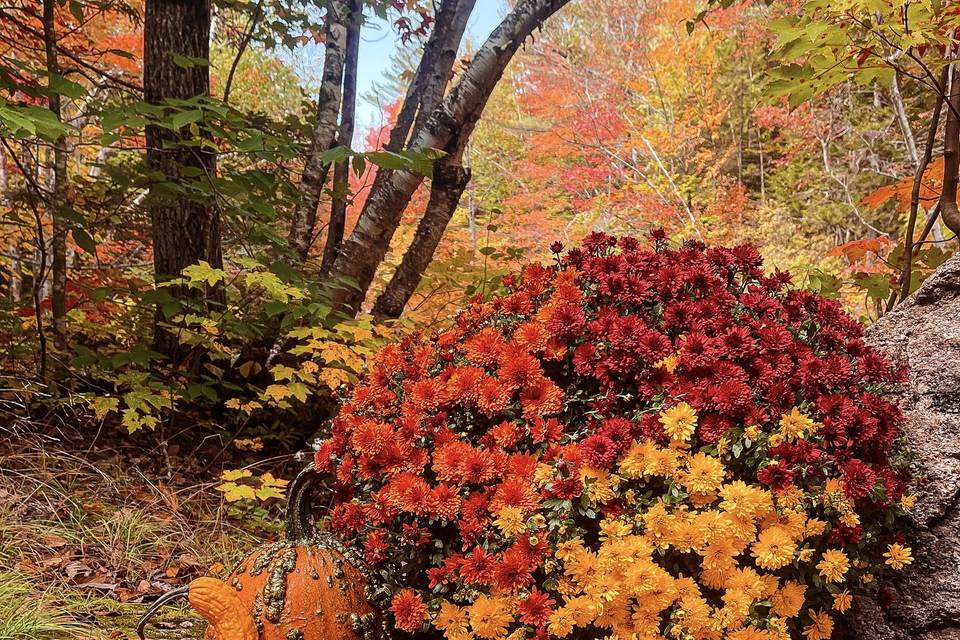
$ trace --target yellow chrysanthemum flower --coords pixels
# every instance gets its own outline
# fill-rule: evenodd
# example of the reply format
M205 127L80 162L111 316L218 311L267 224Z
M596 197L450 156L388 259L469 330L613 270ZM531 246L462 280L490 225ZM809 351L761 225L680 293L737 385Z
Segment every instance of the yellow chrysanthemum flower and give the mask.
M800 412L798 408L794 407L790 413L782 416L779 425L781 435L788 440L799 438L816 431L818 425L811 418Z
M847 611L852 605L853 599L849 591L845 590L834 594L834 601L832 607L835 610L842 613Z
M724 435L717 441L716 445L717 455L722 456L726 454L729 448L730 444L728 440Z
M617 520L606 518L600 522L600 538L603 540L610 538L616 539L625 537L632 533L634 528L633 525Z
M775 570L788 565L792 562L797 550L797 546L789 532L781 526L775 525L762 530L756 542L752 546L752 554L758 567L769 570Z
M839 519L842 524L850 528L854 528L860 525L860 519L858 515L855 511L850 510L842 514Z
M690 492L705 494L716 492L722 484L725 472L722 462L718 459L701 452L690 457L686 462L686 470L680 475L680 481Z
M802 504L804 498L804 494L803 490L796 486L791 484L776 491L774 495L777 505L784 509L791 509Z
M526 526L522 511L518 508L513 506L504 506L496 513L497 517L494 521L494 525L501 531L504 536L510 538L514 537L525 530Z
M803 632L808 640L827 640L831 637L833 629L833 622L829 613L821 609L816 612L809 608L808 613L811 619L811 624L805 627Z
M434 626L444 632L445 637L449 640L464 640L470 636L468 629L468 617L466 611L460 607L447 601L442 601L440 610L432 622Z
M666 433L674 442L683 443L687 443L692 436L697 425L697 413L690 405L685 402L681 402L663 411L660 415L659 421L663 426Z
M471 629L476 636L492 640L504 636L507 628L513 621L513 616L510 611L509 601L505 598L479 595L469 608L469 620Z
M842 582L849 568L849 560L846 554L842 550L834 549L828 549L823 553L821 561L816 566L821 576L828 582Z
M672 374L675 372L679 359L676 353L665 357L653 364L653 368L661 368L667 371L667 373Z
M552 465L544 463L538 463L535 470L534 479L538 484L543 485L551 482L554 478L555 472Z
M623 477L630 478L639 478L646 473L653 452L656 447L650 438L640 442L634 441L620 461L620 473Z
M806 586L796 581L786 581L771 598L772 607L771 611L775 614L784 618L790 618L796 616L800 611L804 603Z
M888 545L888 550L883 555L886 564L895 570L899 570L913 562L912 550L898 543Z
M901 497L900 501L900 505L904 510L908 511L912 510L915 505L918 497L914 494L906 494Z
M814 537L823 534L826 529L827 524L825 521L814 518L808 518L805 523L803 536L806 538Z
M720 491L721 502L720 507L724 510L741 517L748 518L758 518L770 513L774 510L772 497L770 493L759 487L751 486L740 480L736 480L723 486Z
M548 631L551 636L558 638L563 638L567 636L572 632L574 625L574 618L571 612L566 607L562 607L552 612L548 620Z
M594 481L588 485L587 495L594 504L604 504L612 500L616 497L615 489L619 485L620 477L603 470L599 470L590 468L586 468L581 471L581 478L584 480L591 479Z

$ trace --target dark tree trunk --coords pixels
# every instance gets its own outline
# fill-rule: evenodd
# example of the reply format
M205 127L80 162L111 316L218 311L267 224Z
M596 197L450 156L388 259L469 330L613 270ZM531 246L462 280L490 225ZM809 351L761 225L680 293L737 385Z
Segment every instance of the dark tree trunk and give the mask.
M493 90L516 51L537 26L566 4L570 0L521 0L488 38L451 92L433 112L421 131L417 132L410 148L417 150L433 149L448 150L464 147ZM356 287L339 287L330 292L334 308L348 314L355 314L363 301L378 267L386 253L406 207L414 192L423 180L423 176L407 171L394 171L373 187L355 228L345 243L331 271L331 279L355 282Z
M61 350L66 348L66 249L67 221L63 218L62 211L66 204L67 178L67 149L65 136L61 135L54 143L52 175L52 187L45 199L48 214L52 220L51 256L52 260L51 296L53 320L53 334L55 346ZM43 30L47 71L52 75L59 75L60 71L57 52L57 42L54 0L43 0ZM62 109L60 95L51 90L48 100L49 109L58 121L62 121Z
M218 211L203 193L190 197L191 179L182 177L181 169L198 169L206 176L213 176L216 170L215 156L209 150L183 144L192 141L188 127L175 131L149 125L146 129L147 163L151 170L161 173L164 179L151 185L148 201L152 229L155 277L158 283L178 277L183 268L202 260L217 268L222 268L221 225ZM210 0L147 0L144 24L144 92L147 103L157 104L169 99L185 99L209 95L209 73L207 64L177 65L174 55L206 60L209 54ZM154 349L177 362L182 359L177 336L160 325L167 319L158 306L154 336ZM202 295L176 286L166 290L182 303L217 305L223 302L222 290L211 290Z
M947 103L947 110L944 134L944 173L942 191L940 200L941 216L945 225L956 234L960 234L960 212L957 201L958 182L960 169L960 61L955 61L952 66L952 70L949 93Z
M362 6L358 0L351 0L349 9L350 14L346 38L346 47L343 77L343 91L338 142L340 146L351 147L354 133L357 89L357 70L359 57L360 28L363 20ZM322 277L328 273L338 253L344 235L349 185L350 161L346 159L338 162L334 168L333 195L330 218L327 228L327 235L320 272Z
M425 212L418 225L415 236L400 265L374 306L373 315L376 321L397 318L401 315L407 303L419 284L426 269L432 260L443 234L457 207L460 199L470 179L470 171L460 166L459 159L450 162L445 158L435 163L429 201Z
M330 165L321 161L322 154L332 148L336 141L338 130L337 120L341 104L341 89L343 76L348 12L348 3L343 0L335 0L329 5L326 21L326 36L323 73L317 107L317 114L310 147L305 163L299 187L298 201L289 230L288 241L301 261L305 261L314 240L317 213L321 196Z

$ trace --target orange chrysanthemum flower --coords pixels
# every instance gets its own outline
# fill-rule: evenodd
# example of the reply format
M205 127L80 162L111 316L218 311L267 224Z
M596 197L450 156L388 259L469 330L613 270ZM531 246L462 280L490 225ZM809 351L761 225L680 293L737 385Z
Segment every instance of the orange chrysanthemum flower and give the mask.
M564 394L560 388L547 378L543 377L529 383L520 394L520 400L524 418L530 420L540 417L545 417L560 412L563 407Z
M541 323L534 321L529 321L518 325L513 335L513 343L530 353L535 353L539 352L545 348L549 340L549 335L545 327Z
M510 402L512 395L512 390L497 378L493 376L487 376L479 384L476 403L481 412L489 416L495 415L503 411Z
M500 332L493 328L488 327L479 331L465 340L463 346L463 352L470 361L480 365L489 366L496 363L502 351L506 345L506 341Z

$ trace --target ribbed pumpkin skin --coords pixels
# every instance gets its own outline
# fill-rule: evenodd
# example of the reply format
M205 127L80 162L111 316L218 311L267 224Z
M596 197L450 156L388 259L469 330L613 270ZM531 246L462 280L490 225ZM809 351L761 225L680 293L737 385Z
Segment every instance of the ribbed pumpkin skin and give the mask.
M347 561L338 551L316 544L283 542L260 547L243 560L225 582L235 589L249 612L253 612L261 640L380 640L382 633L381 623L365 596L366 581L361 572ZM235 640L216 637L212 627L207 630L204 640Z

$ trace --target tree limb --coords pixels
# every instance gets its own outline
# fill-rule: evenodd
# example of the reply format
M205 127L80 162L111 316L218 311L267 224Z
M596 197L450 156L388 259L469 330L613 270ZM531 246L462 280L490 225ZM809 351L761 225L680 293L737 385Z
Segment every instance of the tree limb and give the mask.
M342 0L336 0L329 5L326 20L326 38L323 75L317 105L317 114L310 146L298 190L298 201L288 233L288 241L301 261L305 261L313 241L317 212L322 191L330 166L322 160L322 154L334 145L338 129L337 121L341 102L341 89L344 66L344 49L346 37L347 4Z
M438 149L443 150L455 149L461 141L469 138L493 90L513 56L523 42L542 22L569 2L569 0L520 0L480 48L456 85L431 115L410 146L414 150ZM423 176L410 171L394 171L372 189L354 230L346 242L331 271L331 279L335 282L349 281L356 284L356 288L339 287L330 292L334 308L348 314L356 314L373 279L376 270L385 255L405 209L417 187L423 182Z
M338 144L345 147L351 147L354 133L357 90L357 70L359 58L360 29L362 22L362 6L358 0L350 0L350 14L346 39L346 51L344 65L340 130L338 136ZM328 273L339 251L344 235L349 184L350 162L348 158L338 161L334 168L333 193L330 217L320 272L322 276Z

